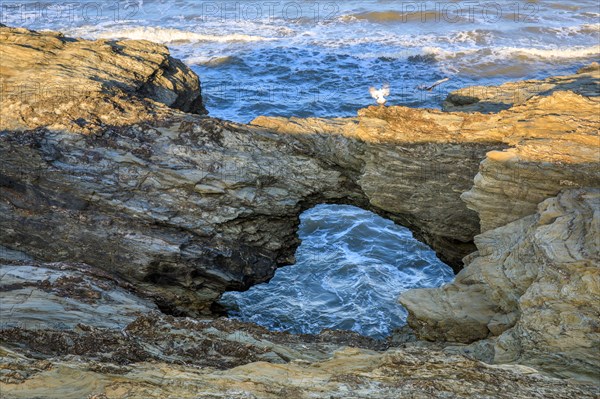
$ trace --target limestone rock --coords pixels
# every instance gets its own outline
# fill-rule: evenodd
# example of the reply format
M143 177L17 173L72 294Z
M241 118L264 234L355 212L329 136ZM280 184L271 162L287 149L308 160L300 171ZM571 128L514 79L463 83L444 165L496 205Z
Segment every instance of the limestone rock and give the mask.
M600 340L597 324L600 313L600 250L598 242L600 219L600 189L581 189L566 191L541 203L536 214L483 233L475 238L478 250L466 268L457 275L454 281L439 289L412 290L402 294L400 301L409 311L409 323L416 331L424 339L469 342L499 335L495 347L495 362L516 362L530 364L565 376L582 375L593 378L600 369L597 353Z
M443 398L452 397L539 398L592 398L600 392L595 385L567 382L541 375L536 369L519 365L493 366L462 356L469 350L457 348L440 349L417 342L391 347L392 341L378 341L343 331L325 331L318 335L296 335L269 331L253 324L224 319L201 319L167 316L160 313L132 287L88 265L67 263L43 264L24 260L12 261L5 260L1 270L0 289L10 306L2 307L0 330L0 388L5 398L165 398L232 397L279 398L283 396L302 398L388 398L392 397ZM18 295L24 290L29 290L28 295Z
M276 268L294 262L300 212L320 203L345 203L367 208L406 226L458 271L464 255L467 266L453 283L441 289L406 292L401 301L410 309L410 323L422 338L474 343L472 350L497 361L532 364L561 375L590 376L599 369L593 357L598 341L597 203L598 171L598 68L592 67L576 75L545 80L539 90L528 85L521 99L461 98L461 111L474 111L487 102L498 102L503 111L493 114L450 112L399 107L372 107L359 111L357 117L333 119L258 118L248 126L181 112L202 113L199 79L161 46L142 41L84 41L52 33L0 27L1 84L0 131L0 243L10 251L1 288L14 306L2 336L12 347L2 350L2 393L14 398L46 395L52 385L57 397L157 397L231 394L264 397L348 397L350 392L357 397L591 397L598 391L546 378L521 365L496 367L422 348L374 353L365 349L382 349L357 337L291 338L235 323L210 320L203 322L157 314L156 308L172 315L206 315L215 311L214 302L224 290L242 290L271 278ZM50 320L67 328L22 329L36 319L35 307L63 309ZM343 351L331 358L336 347L347 344L364 348ZM87 324L76 324L67 309L76 310ZM72 356L81 356L88 370L78 371L82 363ZM241 366L224 372L213 369ZM52 361L34 361L43 355Z
M357 118L332 119L259 118L248 126L178 112L162 93L171 81L179 103L197 100L197 77L189 70L168 67L175 64L164 47L145 42L80 41L52 33L38 33L20 29L0 28L2 51L12 54L0 71L2 81L18 87L43 78L45 84L62 86L79 80L93 88L82 98L78 92L59 97L3 97L0 122L0 208L1 244L47 262L81 262L109 271L153 295L163 312L192 315L210 313L216 299L226 290L242 290L271 278L276 268L294 262L300 213L318 203L344 203L366 208L410 228L416 237L428 244L458 272L462 267L462 258L475 250L472 239L484 228L496 227L534 212L536 204L566 187L593 186L599 181L593 158L600 122L593 116L598 104L590 98L568 92L533 98L523 105L492 115L454 113L399 107L372 107L359 111ZM43 64L31 54L46 54ZM520 162L510 162L517 153ZM509 171L518 166L516 177Z
M497 131L503 131L506 141L512 148L499 152L492 150L481 164L472 188L461 196L469 208L478 212L482 233L534 213L538 204L563 190L585 187L600 187L599 161L600 129L600 97L595 98L585 97L569 92L557 92L545 97L535 97L524 104L492 116L488 122L492 127L490 135Z
M0 301L3 305L0 309L0 324L2 329L23 328L35 330L69 330L81 323L104 328L123 328L140 316L158 310L150 298L143 299L131 293L131 287L100 270L83 265L54 263L55 264L41 264L34 262L5 263L0 265Z
M451 356L439 352L416 348L388 351L383 354L354 348L339 349L331 358L319 361L295 361L285 364L257 362L222 371L164 362L141 362L125 366L116 364L51 359L43 361L20 355L9 349L0 349L1 356L0 388L7 399L22 399L36 397L63 399L98 398L246 398L275 399L285 397L302 399L315 398L331 399L362 398L366 399L411 398L427 399L432 398L554 398L558 399L595 398L600 392L596 385L572 383L539 375L534 369L522 366L492 366L460 356Z

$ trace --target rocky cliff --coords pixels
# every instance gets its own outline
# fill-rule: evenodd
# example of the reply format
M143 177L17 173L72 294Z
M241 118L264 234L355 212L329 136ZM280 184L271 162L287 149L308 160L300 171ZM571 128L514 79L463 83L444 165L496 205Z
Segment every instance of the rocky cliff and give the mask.
M516 362L539 366L566 376L587 373L592 380L600 368L598 353L600 339L597 324L600 313L600 255L598 243L599 231L600 190L568 190L539 204L537 213L476 236L475 241L479 250L468 261L468 265L458 274L453 282L439 289L411 290L402 295L400 301L410 311L409 324L425 339L468 343L490 337L494 346L494 361L499 363Z
M3 64L1 77L6 87L26 87L32 83L53 88L71 82L78 90L54 97L42 89L42 96L3 95L1 121L2 195L0 224L6 232L1 243L48 261L79 261L103 268L156 292L158 302L171 312L202 313L226 289L243 289L270 278L276 267L293 262L299 213L322 202L348 203L368 208L412 229L416 236L430 245L458 271L462 266L461 258L474 251L473 237L482 230L497 227L533 212L538 203L565 188L597 185L596 156L597 103L593 98L561 91L493 115L453 113L397 107L361 109L357 118L333 120L258 118L250 127L178 112L168 106L199 103L198 80L189 70L169 57L166 48L146 42L90 42L65 38L58 34L3 28L2 52L11 54L10 62ZM597 69L583 74L587 79L598 79ZM75 60L66 68L62 59ZM174 95L156 96L171 91Z
M537 376L524 376L519 365L505 371L460 357L450 358L426 348L398 353L342 352L340 361L328 359L335 345L355 345L367 350L383 349L372 343L346 338L333 342L322 355L305 358L299 349L313 338L256 348L256 336L240 347L212 336L221 324L185 334L196 337L176 349L172 332L191 328L191 322L151 315L160 311L179 317L215 314L214 302L224 290L241 290L271 278L276 268L294 262L300 213L318 203L346 203L369 209L410 228L417 238L427 243L460 274L453 283L441 289L410 291L401 300L410 311L410 324L421 339L471 343L487 348L486 361L528 363L560 374L588 378L599 370L592 353L597 347L598 292L597 201L600 112L598 66L528 89L524 98L509 103L504 87L485 97L460 101L451 96L456 112L396 107L372 107L358 111L357 117L335 119L259 118L246 126L203 116L199 80L187 67L170 57L165 47L142 41L89 41L67 38L57 33L0 27L1 82L0 131L0 241L5 255L24 251L2 268L4 289L12 305L2 319L21 324L3 326L3 341L23 349L6 349L6 387L14 397L32 396L36 385L73 374L74 354L94 364L85 378L101 380L96 387L110 397L119 397L121 386L152 398L153 371L135 362L160 361L171 387L184 375L217 391L233 380L250 380L238 387L268 397L268 386L303 391L328 380L327 392L365 388L363 397L377 397L371 387L386 385L377 395L425 395L437 389L457 397L503 395L488 386L494 373L497 387L514 380L510 395L547 397L550 389L558 397L584 397L578 387ZM301 363L278 367L261 364L258 374L245 368L217 375L174 366L192 361L184 354L191 349L215 359L212 367L242 365L251 361L286 362L296 359ZM463 377L479 382L464 391L454 379L429 385L427 374L441 361L444 376L469 369ZM26 327L36 319L34 309L51 309L58 315L52 326ZM137 318L151 317L163 335L148 337ZM408 363L417 377L409 389L400 387ZM494 102L504 104L497 113L472 112ZM109 337L99 352L89 345L100 334ZM135 364L131 369L104 369L104 364ZM41 365L32 360L42 355L56 359ZM351 358L366 368L345 369ZM295 375L286 385L279 380L280 373ZM123 371L128 377L98 377ZM81 315L81 326L75 324L72 314ZM58 342L45 349L39 342Z
M109 126L125 126L135 121L139 122L154 120L161 111L153 105L159 104L197 114L207 113L202 103L199 78L180 61L171 57L166 47L146 41L133 41L125 42L105 40L91 41L73 39L56 32L39 33L20 28L0 27L0 54L2 61L0 68L0 89L2 94L1 129L22 130L41 128L85 132Z

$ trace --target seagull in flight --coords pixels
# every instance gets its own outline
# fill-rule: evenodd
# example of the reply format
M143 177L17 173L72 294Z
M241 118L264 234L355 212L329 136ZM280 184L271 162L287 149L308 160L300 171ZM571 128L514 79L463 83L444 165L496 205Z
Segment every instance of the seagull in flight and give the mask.
M385 105L387 101L386 96L387 98L390 94L390 89L388 84L384 84L382 88L381 89L377 89L374 87L370 87L369 91L371 95L381 107Z

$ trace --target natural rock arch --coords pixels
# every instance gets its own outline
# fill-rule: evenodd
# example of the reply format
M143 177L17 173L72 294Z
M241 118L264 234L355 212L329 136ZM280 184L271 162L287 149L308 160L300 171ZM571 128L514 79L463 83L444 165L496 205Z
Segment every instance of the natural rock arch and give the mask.
M84 262L120 274L172 313L204 314L224 289L242 289L270 278L277 267L293 262L299 213L318 203L345 203L360 206L408 227L458 271L462 257L474 251L473 237L484 230L500 226L535 212L538 203L566 188L597 186L597 101L571 92L555 92L547 97L533 97L507 110L489 115L392 107L373 107L359 111L356 118L329 119L259 118L247 126L184 113L171 107L202 114L198 78L188 68L172 59L165 47L147 42L128 41L118 42L67 39L57 33L1 28L3 51L17 54L2 68L2 85L11 95L3 96L0 111L0 210L1 244L49 261L66 260ZM21 91L30 84L76 85L59 96L51 90ZM82 61L64 73L61 59L76 54ZM596 83L599 75L595 69L577 76ZM44 64L37 62L38 52L44 53Z
M65 260L85 262L114 272L152 293L163 307L172 312L203 313L224 290L242 289L269 279L277 267L291 263L299 241L296 235L300 213L319 203L351 204L374 211L410 228L458 269L461 257L472 251L470 240L477 231L477 216L458 198L468 187L488 146L468 145L466 158L458 145L412 144L398 147L388 144L369 144L359 139L332 134L274 132L258 126L244 126L206 118L180 115L159 126L106 128L99 137L45 130L14 133L6 132L2 137L3 180L1 225L7 231L2 240L5 245L23 250L41 259L54 261ZM440 167L438 175L430 174L427 164L433 157ZM433 215L441 209L446 210L434 219L421 216ZM448 154L448 159L438 156L440 152ZM393 158L404 151L402 160ZM433 196L431 189L440 184Z

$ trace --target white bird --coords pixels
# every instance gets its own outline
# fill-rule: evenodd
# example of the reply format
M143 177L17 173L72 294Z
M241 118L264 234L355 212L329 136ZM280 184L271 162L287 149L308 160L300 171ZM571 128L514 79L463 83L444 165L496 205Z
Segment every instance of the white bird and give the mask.
M378 90L373 87L370 87L369 91L371 95L381 107L382 106L387 102L386 98L390 95L390 89L388 84L384 84L382 88Z

